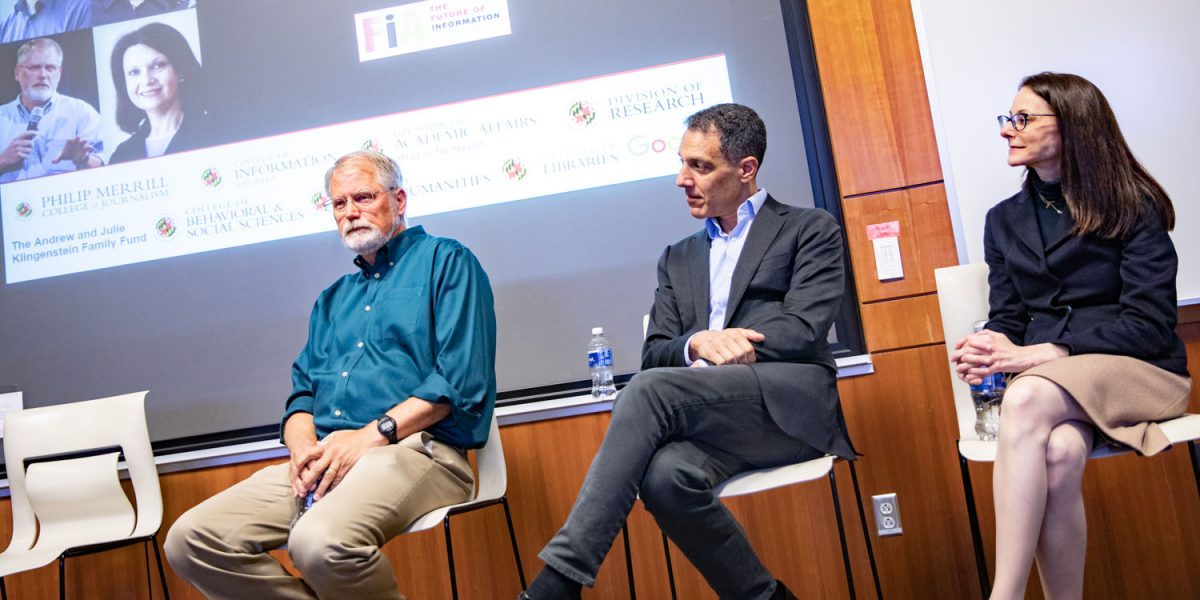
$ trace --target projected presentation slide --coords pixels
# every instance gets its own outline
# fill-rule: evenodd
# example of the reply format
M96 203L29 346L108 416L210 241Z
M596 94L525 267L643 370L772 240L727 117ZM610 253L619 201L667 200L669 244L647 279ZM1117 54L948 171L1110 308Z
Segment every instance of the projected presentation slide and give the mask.
M682 119L704 106L733 100L725 58L720 54L612 73L596 72L582 78L396 112L381 112L331 124L317 118L302 128L235 140L238 129L224 126L237 111L237 94L209 94L210 83L230 79L218 68L202 63L203 52L225 34L208 30L202 6L7 44L0 51L14 66L13 101L4 106L0 183L6 284L329 231L334 226L323 190L323 173L338 155L354 149L378 149L404 165L411 218L674 174L678 167L676 152ZM400 54L436 49L511 34L505 0L419 2L354 15L359 39L354 57L366 68L375 61Z

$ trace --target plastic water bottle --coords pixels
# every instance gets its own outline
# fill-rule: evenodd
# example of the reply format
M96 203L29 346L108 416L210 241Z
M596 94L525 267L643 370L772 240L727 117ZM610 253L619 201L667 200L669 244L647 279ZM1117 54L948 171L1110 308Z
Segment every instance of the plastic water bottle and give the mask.
M594 327L592 331L592 335L588 348L588 362L592 384L592 396L598 398L610 398L615 395L616 389L613 380L613 363L611 347L605 337L601 327Z
M975 430L979 439L987 441L996 440L998 433L1002 398L1006 388L1006 379L1004 373L995 373L984 377L980 383L970 386L970 394L975 405L976 417ZM974 325L975 332L981 332L986 322L981 321Z

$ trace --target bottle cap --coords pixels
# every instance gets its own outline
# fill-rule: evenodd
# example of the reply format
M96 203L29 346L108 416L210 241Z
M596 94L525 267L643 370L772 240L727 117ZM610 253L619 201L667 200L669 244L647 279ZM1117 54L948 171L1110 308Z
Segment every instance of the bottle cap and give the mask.
M602 335L603 333L603 328L601 327L593 327L591 331L592 335Z
M982 320L974 323L973 328L975 333L981 332L985 327L988 322L987 320Z

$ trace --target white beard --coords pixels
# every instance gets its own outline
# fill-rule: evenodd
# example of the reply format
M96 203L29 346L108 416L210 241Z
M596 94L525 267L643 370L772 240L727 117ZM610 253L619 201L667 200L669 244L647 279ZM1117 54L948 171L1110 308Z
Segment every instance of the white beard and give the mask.
M48 88L33 88L24 94L32 103L43 104L48 101L54 92Z
M351 251L359 255L368 254L373 254L383 247L390 239L389 235L368 222L360 221L347 221L343 229L348 230L358 227L365 226L367 230L361 230L351 233L342 232L341 239L344 246Z

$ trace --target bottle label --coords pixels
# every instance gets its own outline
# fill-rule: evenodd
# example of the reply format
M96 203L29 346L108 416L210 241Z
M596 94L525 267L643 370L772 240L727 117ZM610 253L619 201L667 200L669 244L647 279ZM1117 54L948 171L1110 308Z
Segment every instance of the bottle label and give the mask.
M613 364L611 348L603 348L588 352L588 362L589 368L595 368L601 366L611 367Z

